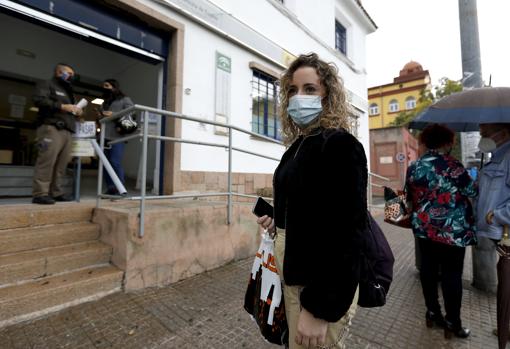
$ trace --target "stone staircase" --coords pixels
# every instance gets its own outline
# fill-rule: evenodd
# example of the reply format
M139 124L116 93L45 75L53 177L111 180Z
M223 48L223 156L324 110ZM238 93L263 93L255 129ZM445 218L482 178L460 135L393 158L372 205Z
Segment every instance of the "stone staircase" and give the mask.
M0 206L2 219L0 221L0 327L41 316L80 303L97 299L111 293L121 290L123 272L109 263L112 252L112 248L99 240L99 226L91 222L93 207L89 204L64 203L50 206L22 205Z
M15 197L32 196L32 190L34 171L34 166L20 166L0 165L0 197ZM73 179L71 170L67 170L66 176L63 176L61 184L63 188L65 188L67 192L72 192Z

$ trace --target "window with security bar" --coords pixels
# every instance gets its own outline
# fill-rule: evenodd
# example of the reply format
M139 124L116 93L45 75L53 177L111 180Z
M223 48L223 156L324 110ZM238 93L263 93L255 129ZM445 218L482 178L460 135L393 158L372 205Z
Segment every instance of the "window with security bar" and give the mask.
M257 70L253 70L252 83L252 131L259 134L273 138L278 140L282 139L280 134L281 124L278 118L278 99L279 89L276 83L276 78Z
M335 49L339 51L345 55L347 54L347 42L346 29L340 22L336 21L335 22Z
M351 134L355 136L357 138L359 137L360 117L357 113L352 113L354 114L349 114L348 120Z

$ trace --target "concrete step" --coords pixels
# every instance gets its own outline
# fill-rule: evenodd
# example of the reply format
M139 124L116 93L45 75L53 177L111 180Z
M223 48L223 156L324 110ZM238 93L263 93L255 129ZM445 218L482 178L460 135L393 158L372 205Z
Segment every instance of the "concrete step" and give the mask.
M34 171L34 167L32 166L22 166L4 165L0 165L0 177L33 177Z
M121 290L121 284L123 272L114 266L104 266L84 269L51 277L46 277L24 284L0 288L0 327L35 318L57 311L70 306L101 298L108 294Z
M27 196L31 196L32 190L34 167L32 166L13 166L5 165L0 167L0 197L7 196L5 197ZM66 176L62 178L61 184L68 192L72 191L73 179L72 171L67 170Z
M10 205L6 207L2 207L2 219L0 219L0 230L18 228L38 226L52 224L56 224L76 222L90 222L94 206L90 203L83 203L68 202L64 203L58 203L54 205L46 205L48 206L30 204L14 205Z
M111 247L99 241L87 241L89 242L71 244L62 246L3 255L0 255L0 286L8 284L21 282L44 277L73 270L100 264L107 264L110 260L112 249Z
M35 250L94 240L98 240L100 233L98 224L87 222L80 223L68 223L25 228L8 229L0 230L0 255L8 254L25 251Z
M32 195L32 186L28 186L24 187L17 186L15 187L0 187L0 197L28 197Z
M1 190L14 187L27 187L32 188L33 181L33 177L8 177L4 176L4 177L0 176L0 188ZM72 177L67 176L62 179L61 184L62 186L67 188L72 187L73 181Z

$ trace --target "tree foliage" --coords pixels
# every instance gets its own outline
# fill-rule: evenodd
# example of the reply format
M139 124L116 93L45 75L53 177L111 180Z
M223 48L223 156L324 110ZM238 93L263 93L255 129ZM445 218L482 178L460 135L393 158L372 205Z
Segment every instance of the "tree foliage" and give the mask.
M431 90L423 89L420 93L420 97L416 106L413 110L401 112L390 125L393 126L402 126L406 125L410 122L425 109L432 104L438 100L453 93L462 91L462 84L457 81L451 80L448 78L444 77L439 80L439 85L434 87L434 94Z
M463 87L461 83L457 81L451 80L445 77L444 77L439 80L439 85L434 87L434 94L432 91L424 89L420 92L420 97L414 110L401 112L390 125L395 126L405 126L410 122L426 108L440 99L453 93L462 91ZM452 150L451 155L458 159L461 159L460 133L456 132L456 136ZM416 138L419 132L412 130L411 132Z

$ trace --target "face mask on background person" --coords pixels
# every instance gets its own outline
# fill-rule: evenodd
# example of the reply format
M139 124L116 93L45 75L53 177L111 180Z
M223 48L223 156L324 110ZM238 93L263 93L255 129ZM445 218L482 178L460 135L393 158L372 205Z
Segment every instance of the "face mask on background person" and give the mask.
M481 151L485 153L489 153L491 152L497 148L497 144L496 143L492 138L488 137L481 137L478 147L480 150Z
M302 128L314 122L319 116L322 111L321 96L313 95L295 95L289 99L289 104L287 110L288 113L292 119L298 126Z
M111 98L113 94L113 90L110 88L103 88L103 96L106 100L107 99Z
M73 78L73 75L68 72L64 71L63 71L60 76L60 79L64 81L65 82L71 83Z

